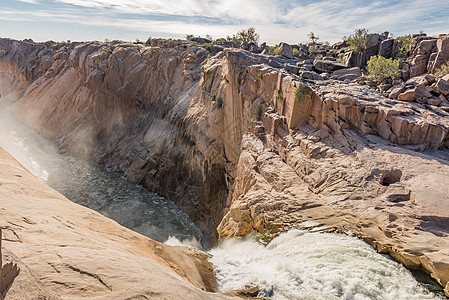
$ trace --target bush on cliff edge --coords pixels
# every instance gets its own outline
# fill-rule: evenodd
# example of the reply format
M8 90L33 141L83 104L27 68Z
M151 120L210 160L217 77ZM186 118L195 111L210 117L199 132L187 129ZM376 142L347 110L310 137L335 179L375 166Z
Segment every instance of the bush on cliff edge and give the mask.
M400 69L400 59L394 59L390 58L388 59L379 55L376 55L371 57L367 64L367 70L369 74L367 78L377 83L384 83L387 79L392 78L398 78L400 75L399 69Z

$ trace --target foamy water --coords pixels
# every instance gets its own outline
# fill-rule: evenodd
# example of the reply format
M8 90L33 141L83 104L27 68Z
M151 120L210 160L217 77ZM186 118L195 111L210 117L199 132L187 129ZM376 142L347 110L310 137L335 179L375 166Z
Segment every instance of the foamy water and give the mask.
M210 260L216 267L216 275L221 291L225 292L242 288L248 284L254 284L260 287L262 291L260 295L274 299L352 299L356 300L369 299L405 299L445 299L440 295L436 295L428 290L414 278L410 272L400 264L377 252L367 244L353 237L332 234L314 233L297 230L292 230L278 236L267 246L261 245L254 237L243 239L235 238L223 241L218 247L209 252L214 256Z

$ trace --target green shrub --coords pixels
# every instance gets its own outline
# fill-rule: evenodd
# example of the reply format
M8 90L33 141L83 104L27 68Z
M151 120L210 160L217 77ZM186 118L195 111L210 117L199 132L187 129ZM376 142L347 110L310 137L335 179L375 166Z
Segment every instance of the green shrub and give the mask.
M253 110L253 119L256 121L260 121L261 119L262 113L262 109L261 105L256 105Z
M311 31L308 35L308 37L310 41L313 45L316 45L319 39L319 37L312 32Z
M277 102L281 102L283 100L283 96L282 91L278 91L276 99Z
M237 33L233 38L234 42L239 43L237 44L249 43L253 42L253 43L257 44L259 39L259 35L260 34L256 33L255 28L251 27L249 29L245 30L244 29L238 32Z
M204 49L205 49L210 52L211 52L213 51L214 43L211 43L207 44L205 47L204 45Z
M402 43L401 47L398 51L397 55L396 56L401 58L408 57L410 54L412 39L411 35L410 34L408 35L400 36L395 39L402 41Z
M367 64L367 71L369 72L368 79L373 81L377 83L383 83L389 78L398 78L400 75L399 69L400 69L400 59L394 59L390 58L388 59L379 55L371 57Z
M262 79L263 77L262 73L260 71L257 75L258 80L259 79Z
M295 48L293 50L293 56L295 57L299 57L300 55L300 50Z
M434 70L433 74L437 77L439 76L443 76L444 75L449 74L449 62L443 65L439 68Z
M308 49L309 52L312 52L318 49L316 46L310 46Z
M223 99L219 96L214 96L214 101L215 99L214 106L217 109L221 109L223 105Z
M352 34L347 38L347 42L349 46L350 49L358 53L360 53L364 48L365 50L366 46L368 39L369 35L368 34L368 30L364 28L360 28L355 30L353 34Z
M300 82L295 92L295 101L301 102L299 101L301 101L311 94L311 92L310 88L306 85Z
M344 53L340 53L339 55L338 53L337 60L339 61L343 63L344 63L344 56L345 54Z
M275 45L277 46L271 46L269 47L269 51L271 55L277 55L279 48L279 46Z

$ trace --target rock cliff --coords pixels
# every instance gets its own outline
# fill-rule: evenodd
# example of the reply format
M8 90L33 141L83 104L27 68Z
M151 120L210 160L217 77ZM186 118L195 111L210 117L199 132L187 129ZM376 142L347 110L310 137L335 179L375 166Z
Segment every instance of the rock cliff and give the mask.
M447 175L449 171L449 114L418 103L390 99L368 86L298 74L295 60L256 54L236 49L226 49L211 57L206 50L184 43L159 43L151 47L126 43L34 44L3 39L0 43L0 72L13 91L18 93L17 101L11 96L5 98L17 116L49 138L56 140L63 149L107 165L124 174L132 181L139 183L171 199L190 215L210 239L246 234L254 230L269 235L296 227L354 234L408 266L425 270L449 291L449 221Z

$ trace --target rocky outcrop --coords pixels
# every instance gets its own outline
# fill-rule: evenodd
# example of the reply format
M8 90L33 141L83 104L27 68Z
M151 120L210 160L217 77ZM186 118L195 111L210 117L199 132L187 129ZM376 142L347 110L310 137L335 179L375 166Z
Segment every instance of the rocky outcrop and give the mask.
M436 78L430 74L427 74L415 77L406 82L398 81L394 86L386 84L386 88L383 92L384 95L388 95L392 99L397 99L402 101L415 102L426 105L431 105L433 110L438 114L445 117L449 111L449 101L447 96L449 95L449 76L440 76Z
M413 77L419 75L429 72L430 73L434 72L449 61L449 35L442 35L437 38L424 36L418 36L413 39L412 46L412 54L414 55L407 60L410 66L410 70L409 77Z
M292 48L289 44L285 43L281 43L278 50L277 54L287 58L292 59L293 57L293 52Z
M204 257L185 248L168 246L154 241L121 226L117 223L91 210L75 204L36 178L2 149L0 149L0 200L3 260L7 263L1 270L2 278L12 278L3 272L7 265L17 264L21 270L5 294L7 300L20 299L129 299L146 298L173 299L181 297L188 299L229 299L223 295L211 293L216 290L212 268ZM17 269L11 268L10 272L16 274Z
M327 72L320 78L302 76L312 68L311 63L254 54L240 49L227 49L208 59L204 49L187 46L168 48L147 47L142 45L89 43L65 46L66 60L56 61L45 73L39 72L26 85L15 75L24 73L22 61L14 59L23 52L14 53L3 46L5 70L17 89L26 88L21 98L13 106L29 124L39 124L38 130L57 141L61 146L123 172L130 180L140 183L172 199L196 221L206 234L213 237L215 225L221 238L245 234L253 230L267 234L274 234L296 227L356 234L382 252L389 253L410 268L420 268L430 273L444 288L449 280L448 266L447 191L441 184L448 175L449 120L443 110L435 110L416 102L406 102L387 98L365 85L325 79ZM398 95L416 85L407 83ZM39 66L40 47L34 58ZM60 50L49 49L53 58ZM352 69L355 77L361 70Z

